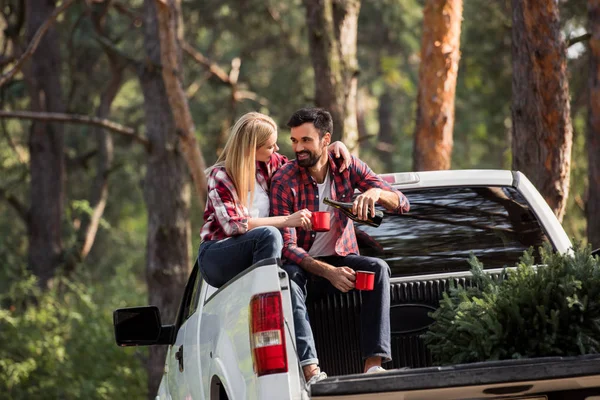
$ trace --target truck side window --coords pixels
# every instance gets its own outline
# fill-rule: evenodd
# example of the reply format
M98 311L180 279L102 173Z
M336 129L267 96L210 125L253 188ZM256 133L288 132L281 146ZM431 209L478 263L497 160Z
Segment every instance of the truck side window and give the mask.
M187 315L186 319L190 317L194 314L198 307L200 294L200 290L202 287L202 275L198 269L198 271L195 278L194 283L191 294L190 305L188 309Z
M197 308L199 299L198 299L201 286L201 274L199 270L197 261L196 261L185 288L180 305L176 323L177 327L179 327L194 313Z
M400 189L407 197L411 204L410 212L403 215L387 213L379 229L355 224L361 254L384 259L390 266L393 277L435 273L467 271L471 268L467 261L472 252L483 264L486 269L493 268L512 267L529 247L534 247L534 257L538 258L537 249L548 239L536 217L523 197L513 187L489 187L477 186L416 189Z

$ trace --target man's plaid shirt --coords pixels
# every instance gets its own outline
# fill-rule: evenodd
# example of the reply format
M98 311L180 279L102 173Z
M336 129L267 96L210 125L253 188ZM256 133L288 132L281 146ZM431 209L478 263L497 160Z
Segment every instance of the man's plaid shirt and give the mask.
M243 234L248 231L248 221L250 217L248 208L241 205L233 182L226 171L223 164L210 169L207 179L208 193L204 216L204 224L200 233L202 241L219 240L229 237ZM256 162L256 180L268 194L271 179L274 173L289 160L279 153L273 153L268 162Z
M306 168L300 167L295 159L283 166L272 178L270 197L271 201L271 215L277 216L288 215L305 208L311 211L319 211L319 198L317 184ZM331 196L333 200L345 202L352 202L355 188L362 192L372 188L379 188L384 190L396 192L399 198L399 207L392 212L404 213L409 211L409 201L401 192L394 189L379 177L362 161L354 157L349 168L339 173L340 160L336 160L329 152L329 173L332 178L331 183ZM297 228L283 228L284 247L282 255L287 261L298 265L307 256L315 238L315 232ZM340 211L336 210L336 219L330 228L338 238L335 247L336 254L342 256L359 253L353 222Z

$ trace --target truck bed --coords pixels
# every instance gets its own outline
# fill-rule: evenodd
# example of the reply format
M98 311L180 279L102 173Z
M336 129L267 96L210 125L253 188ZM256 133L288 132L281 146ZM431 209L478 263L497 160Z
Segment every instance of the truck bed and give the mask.
M471 274L466 271L460 273L438 274L426 276L391 278L391 305L390 310L392 350L392 361L383 365L387 369L399 369L403 367L420 368L432 366L431 356L421 336L434 321L428 314L436 309L444 293L453 285L470 285ZM321 295L313 292L309 294L307 305L314 334L321 367L330 376L356 374L362 372L359 320L361 309L360 292L352 291L343 293ZM493 269L490 273L492 277L498 278L503 271Z

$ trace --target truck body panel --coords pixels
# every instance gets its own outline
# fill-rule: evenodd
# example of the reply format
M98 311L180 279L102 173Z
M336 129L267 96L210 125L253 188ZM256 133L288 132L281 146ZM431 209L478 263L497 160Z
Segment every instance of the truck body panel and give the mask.
M216 376L225 386L229 399L259 399L266 398L264 392L274 387L286 398L294 398L291 392L300 393L298 371L296 364L288 364L289 373L281 373L258 377L254 372L249 336L249 306L252 295L269 292L282 292L285 315L291 315L291 303L285 274L280 277L279 266L275 263L252 267L217 291L205 283L203 288L205 299L201 317L198 321L195 338L198 344L198 359L196 364L202 366L201 382L211 382ZM293 336L286 330L285 340L288 360L294 360L296 356L292 347ZM210 398L210 385L204 385L202 393L191 390L192 398Z

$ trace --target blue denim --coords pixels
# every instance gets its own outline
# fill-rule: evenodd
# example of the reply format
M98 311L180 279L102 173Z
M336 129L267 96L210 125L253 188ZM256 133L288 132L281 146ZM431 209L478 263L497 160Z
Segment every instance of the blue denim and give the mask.
M376 356L382 357L383 362L391 361L390 306L390 269L386 262L377 258L355 255L349 255L344 257L335 256L319 258L324 262L337 267L346 266L355 270L362 270L375 272L374 290L370 291L362 291L362 308L360 318L362 358L365 359ZM318 363L314 339L306 306L308 278L311 274L294 264L287 264L282 267L289 275L290 281L293 313L298 355L302 366ZM321 287L328 292L340 292L323 278L315 278Z
M200 270L205 280L211 285L218 288L222 286L237 275L259 261L270 258L280 258L283 245L283 240L280 232L277 228L270 226L256 227L241 235L220 240L207 241L200 243L198 259Z

